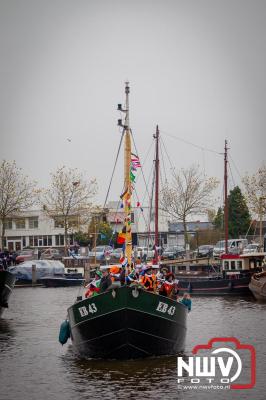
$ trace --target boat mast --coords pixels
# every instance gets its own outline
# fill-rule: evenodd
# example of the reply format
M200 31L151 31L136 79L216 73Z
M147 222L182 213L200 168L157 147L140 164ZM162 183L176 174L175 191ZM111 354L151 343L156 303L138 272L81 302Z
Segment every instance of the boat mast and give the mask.
M228 203L227 186L227 182L228 178L227 169L228 158L227 155L228 149L227 144L227 140L225 140L224 155L224 223L225 243L225 254L228 254Z
M157 124L156 129L156 135L155 133L154 137L156 140L156 147L155 168L155 244L155 255L154 259L156 264L158 263L158 254L159 240L158 225L158 221L159 215L158 217L159 203L159 129Z
M132 191L130 175L131 159L131 135L129 121L129 92L130 94L129 82L125 82L126 106L125 113L124 136L124 192L126 195L124 200L125 220L125 226L126 230L125 239L125 255L127 259L129 265L131 265L132 255L132 243L131 220L131 201Z

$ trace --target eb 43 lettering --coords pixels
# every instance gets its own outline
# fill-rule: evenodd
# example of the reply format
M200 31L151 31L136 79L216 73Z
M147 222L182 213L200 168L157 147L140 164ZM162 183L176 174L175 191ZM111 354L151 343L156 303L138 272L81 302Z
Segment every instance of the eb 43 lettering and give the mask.
M157 306L156 311L158 311L165 314L166 313L172 316L173 315L174 315L176 308L175 306L170 306L166 303L160 301Z
M85 317L85 316L89 315L90 312L92 314L97 312L98 311L96 306L95 303L92 303L87 306L83 306L78 308L81 317Z

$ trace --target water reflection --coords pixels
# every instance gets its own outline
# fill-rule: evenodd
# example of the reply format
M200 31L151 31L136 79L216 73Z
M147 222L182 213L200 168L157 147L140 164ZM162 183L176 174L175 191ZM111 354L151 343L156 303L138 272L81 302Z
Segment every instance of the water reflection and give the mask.
M14 328L12 320L8 320L6 319L0 318L0 354L8 350L9 347L11 346L15 339L16 331Z
M81 393L84 393L84 387L86 387L86 382L90 382L90 394L94 396L101 396L106 399L123 399L131 396L144 398L161 399L163 394L171 393L172 397L175 393L177 395L171 398L181 399L177 391L176 377L177 369L176 370L177 362L176 356L166 357L160 357L138 360L123 361L113 360L79 360L76 355L72 352L72 347L70 346L68 351L62 359L62 361L69 377L75 387L79 387Z

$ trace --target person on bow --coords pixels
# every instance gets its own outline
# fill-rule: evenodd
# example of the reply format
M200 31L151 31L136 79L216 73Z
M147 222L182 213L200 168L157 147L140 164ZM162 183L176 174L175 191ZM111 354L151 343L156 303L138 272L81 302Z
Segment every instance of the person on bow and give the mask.
M85 294L85 298L87 298L95 296L99 294L100 292L100 283L102 276L102 275L101 271L97 270L95 273L95 277L88 285L84 286L88 289Z
M152 274L152 268L150 265L145 271L144 275L141 275L140 278L140 284L148 291L155 292L156 290L156 280L155 280L153 275Z
M180 303L184 305L188 308L188 312L190 312L192 307L192 303L189 293L184 292L186 293L183 294L183 298L180 301Z
M102 277L100 283L100 293L102 293L108 290L108 289L112 284L111 276L110 275L109 270L108 268L104 268L103 270L102 268Z
M172 272L168 272L170 273L167 273L163 282L159 290L159 294L164 296L167 297L172 298L174 297L175 289L175 281L174 283L175 278L174 274Z
M110 267L110 274L112 282L115 282L120 281L121 268L119 266L115 265L114 265Z

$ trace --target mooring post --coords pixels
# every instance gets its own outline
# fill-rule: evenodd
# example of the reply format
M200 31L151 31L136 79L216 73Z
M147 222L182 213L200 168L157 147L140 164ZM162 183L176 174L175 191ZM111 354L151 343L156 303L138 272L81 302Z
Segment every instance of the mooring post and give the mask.
M36 266L34 263L32 266L32 286L35 286L37 282L37 275Z
M90 279L90 263L85 263L84 268L84 275L85 283L88 283Z

